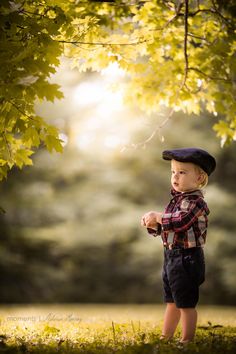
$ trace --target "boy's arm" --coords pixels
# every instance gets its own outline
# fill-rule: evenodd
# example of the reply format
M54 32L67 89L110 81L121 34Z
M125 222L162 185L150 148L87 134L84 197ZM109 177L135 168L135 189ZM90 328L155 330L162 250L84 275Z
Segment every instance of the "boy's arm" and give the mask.
M147 212L149 213L144 214L141 220L141 225L146 227L149 234L153 235L151 236L156 236L161 234L162 229L161 226L161 222L163 213L158 212L154 211Z
M202 198L200 198L196 200L186 200L185 207L181 210L171 213L164 213L162 219L162 225L163 231L183 232L189 229L192 225L200 216L205 214L205 215L209 213L209 211L206 204Z

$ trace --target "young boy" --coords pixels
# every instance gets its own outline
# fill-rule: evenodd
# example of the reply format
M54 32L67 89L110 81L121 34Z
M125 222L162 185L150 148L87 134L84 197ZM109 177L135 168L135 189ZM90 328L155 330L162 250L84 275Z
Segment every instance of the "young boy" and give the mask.
M164 299L167 304L164 319L163 329L161 338L172 338L180 319L181 320L182 330L182 336L180 342L184 344L193 340L195 334L197 319L197 313L195 308L199 298L199 286L204 282L205 274L205 266L203 250L203 246L206 240L207 227L209 210L202 194L201 189L207 185L209 175L214 171L216 164L215 159L207 152L201 149L195 148L186 148L184 149L167 150L163 152L163 159L171 161L171 172L172 198L170 202L166 207L164 212L151 211L144 214L141 220L141 224L147 228L148 232L154 236L161 235L164 247L164 262L162 275L163 279Z

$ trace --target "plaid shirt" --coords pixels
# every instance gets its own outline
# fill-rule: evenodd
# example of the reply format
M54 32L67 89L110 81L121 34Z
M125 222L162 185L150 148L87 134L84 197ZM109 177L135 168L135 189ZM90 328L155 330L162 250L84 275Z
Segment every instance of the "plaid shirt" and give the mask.
M173 197L170 202L166 207L163 216L161 230L155 230L148 228L148 232L154 236L161 235L163 243L166 248L180 247L184 248L201 247L205 244L207 231L208 218L209 210L207 205L203 198L203 193L199 190L182 193L172 190L171 193Z

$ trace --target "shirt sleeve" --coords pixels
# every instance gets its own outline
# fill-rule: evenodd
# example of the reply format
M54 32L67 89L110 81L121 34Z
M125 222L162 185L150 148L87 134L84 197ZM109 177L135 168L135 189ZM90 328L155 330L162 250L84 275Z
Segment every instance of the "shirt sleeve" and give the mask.
M163 231L185 232L196 222L201 215L210 213L203 199L201 198L195 200L190 200L186 199L182 200L182 202L178 210L174 212L170 213L166 212L163 215L162 221L162 225Z

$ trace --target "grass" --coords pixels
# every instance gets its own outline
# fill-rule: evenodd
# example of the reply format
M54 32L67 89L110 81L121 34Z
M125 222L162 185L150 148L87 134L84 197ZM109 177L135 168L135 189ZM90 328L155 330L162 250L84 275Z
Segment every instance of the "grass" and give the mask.
M40 353L44 354L48 353L101 354L131 354L184 353L200 353L204 354L215 353L219 354L236 353L236 309L231 307L199 307L199 318L195 341L186 348L179 346L177 341L180 334L178 329L175 339L171 341L160 341L160 337L164 307L159 305L55 305L39 306L9 306L0 308L1 329L0 334L0 352L11 353Z

